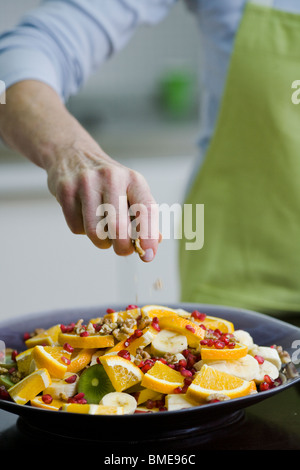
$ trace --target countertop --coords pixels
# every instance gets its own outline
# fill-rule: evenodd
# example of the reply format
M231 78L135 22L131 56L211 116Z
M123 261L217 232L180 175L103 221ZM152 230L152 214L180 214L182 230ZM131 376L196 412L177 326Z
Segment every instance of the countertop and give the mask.
M201 434L174 441L163 441L152 444L132 444L120 449L113 442L111 446L79 441L53 437L38 435L26 428L18 418L5 411L0 411L0 448L1 454L10 453L15 449L22 450L28 449L31 454L34 449L53 449L57 452L63 452L67 458L70 443L75 447L77 443L86 455L90 455L89 451L96 448L97 462L120 465L122 457L134 458L136 463L126 460L129 467L141 468L145 465L155 463L175 464L175 459L182 458L182 464L200 464L202 452L206 450L233 451L262 450L280 451L285 450L300 450L300 408L299 404L300 392L300 383L297 384L257 404L246 408L233 424L226 425L210 434ZM124 431L130 433L130 429ZM27 457L30 461L30 453Z

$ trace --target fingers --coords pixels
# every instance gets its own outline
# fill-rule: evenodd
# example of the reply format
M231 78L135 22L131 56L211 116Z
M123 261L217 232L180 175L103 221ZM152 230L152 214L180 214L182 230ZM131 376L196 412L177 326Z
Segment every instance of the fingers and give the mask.
M86 234L95 246L102 249L109 249L112 245L116 254L120 256L127 256L135 252L132 240L139 239L142 252L139 257L145 262L149 262L153 260L156 254L160 240L158 207L143 176L137 172L128 169L119 165L107 164L95 169L81 170L77 175L59 181L56 187L56 197L62 208L67 223L71 231L76 234Z
M145 262L149 262L153 260L156 255L161 236L159 232L159 218L158 207L152 195L149 187L143 176L136 172L134 172L127 190L127 194L129 205L129 210L131 217L135 219L132 223L133 230L132 237L133 239L140 238L140 246L144 253L139 257Z

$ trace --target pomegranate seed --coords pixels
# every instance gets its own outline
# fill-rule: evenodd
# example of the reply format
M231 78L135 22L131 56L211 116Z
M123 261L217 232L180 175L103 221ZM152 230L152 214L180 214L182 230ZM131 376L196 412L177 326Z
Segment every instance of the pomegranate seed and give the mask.
M192 383L193 379L190 377L185 377L184 381L184 385L187 386L188 386Z
M131 360L131 357L129 351L125 350L122 350L118 352L118 356L119 356L127 360Z
M160 327L158 322L158 318L156 317L154 317L152 321L151 326L159 332L160 331Z
M200 328L203 328L201 329L206 330L207 329L205 325L201 324L200 323Z
M87 404L87 400L83 398L78 400L77 399L76 403L81 404Z
M264 358L262 356L256 355L254 357L257 361L259 364L263 364L264 362Z
M69 397L67 401L69 403L76 403L76 402L75 398L71 397Z
M75 326L75 323L71 323L67 325L60 324L60 328L63 334L64 333L72 332Z
M99 332L101 330L102 326L102 325L98 323L99 324L93 324L93 326L96 332Z
M107 314L111 313L115 313L115 310L110 308L109 307L106 311L106 313L109 313Z
M165 406L161 406L159 409L160 413L161 412L167 411L167 408Z
M82 337L86 337L89 336L89 332L88 331L84 331L80 333L81 338Z
M143 331L139 329L136 329L134 333L134 337L137 338L141 337L143 335Z
M200 341L200 345L204 345L203 346L208 344L208 341L209 340L205 339Z
M0 386L0 399L11 401L11 398L9 394L4 386Z
M127 306L126 309L126 310L130 310L138 308L138 306L136 305L131 304Z
M66 383L74 383L76 381L77 377L77 376L75 373L74 375L67 377L65 380Z
M149 370L151 369L152 365L150 364L146 364L141 368L143 369L141 369L143 373L145 373Z
M187 325L184 327L193 333L195 333L195 327L194 329L191 325Z
M129 339L128 341L127 339L124 343L124 346L127 347L130 345Z
M168 364L168 365L171 369L175 369L175 365L173 364Z
M260 391L265 391L269 389L270 387L270 385L268 383L264 382L262 382L259 387Z
M18 356L18 351L17 350L13 350L11 354L11 358L14 362L15 361L17 354Z
M67 358L63 356L62 355L61 360L62 362L67 365L70 365L71 363L70 359Z
M182 368L180 371L181 375L185 377L192 377L193 373L192 375L192 372L186 369Z
M187 361L183 359L182 359L178 362L179 366L186 367L187 365Z
M229 341L228 345L226 346L230 349L234 349L236 345L237 344L233 341Z
M164 364L167 364L167 361L163 358L162 359L161 357L157 359Z
M214 347L217 349L224 349L225 345L226 344L222 341L219 340L214 343Z
M13 374L16 370L16 368L15 367L11 367L8 371L9 374Z
M183 356L186 357L190 354L190 351L187 349L186 349L182 351Z
M200 313L200 312L196 310L192 312L191 316L196 319L201 321L205 320L206 316L206 314L204 313Z
M268 375L264 375L264 382L268 383L270 386L271 387L275 386L274 385L274 380Z
M180 387L175 388L173 391L173 393L178 394L182 393L182 387L178 386Z
M42 401L46 404L50 404L53 400L52 396L49 394L46 394L42 395Z
M155 402L152 400L148 399L146 403L146 408L149 409L153 409L155 405Z
M214 344L214 340L213 339L209 339L207 342L207 346L210 347L212 347Z
M31 337L30 333L26 332L25 332L23 336L23 340L25 341L31 338Z
M77 394L73 397L76 401L83 399L85 394L82 392Z
M74 349L70 344L66 343L64 343L63 348L65 351L72 353L74 350Z
M216 399L212 399L207 402L209 403L215 403L220 402L220 400L215 398Z

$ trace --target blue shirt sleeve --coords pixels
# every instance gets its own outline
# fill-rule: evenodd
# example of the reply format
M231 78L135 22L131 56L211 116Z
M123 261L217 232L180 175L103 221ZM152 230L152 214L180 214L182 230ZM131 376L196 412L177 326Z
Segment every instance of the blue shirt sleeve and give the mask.
M126 45L138 27L143 24L155 24L161 21L166 15L171 7L177 0L44 0L41 6L27 13L15 28L0 34L0 80L4 81L6 88L22 80L30 79L42 81L52 87L59 95L64 102L71 96L76 94L92 73L107 59Z

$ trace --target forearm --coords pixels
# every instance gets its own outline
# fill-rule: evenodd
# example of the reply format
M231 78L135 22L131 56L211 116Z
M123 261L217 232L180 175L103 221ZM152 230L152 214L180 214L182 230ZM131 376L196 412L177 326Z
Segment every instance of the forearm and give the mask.
M18 83L7 90L6 99L6 105L0 106L0 134L4 142L42 168L48 170L60 153L62 148L66 147L66 153L71 149L89 148L101 153L100 147L68 111L55 91L42 82L26 80Z

